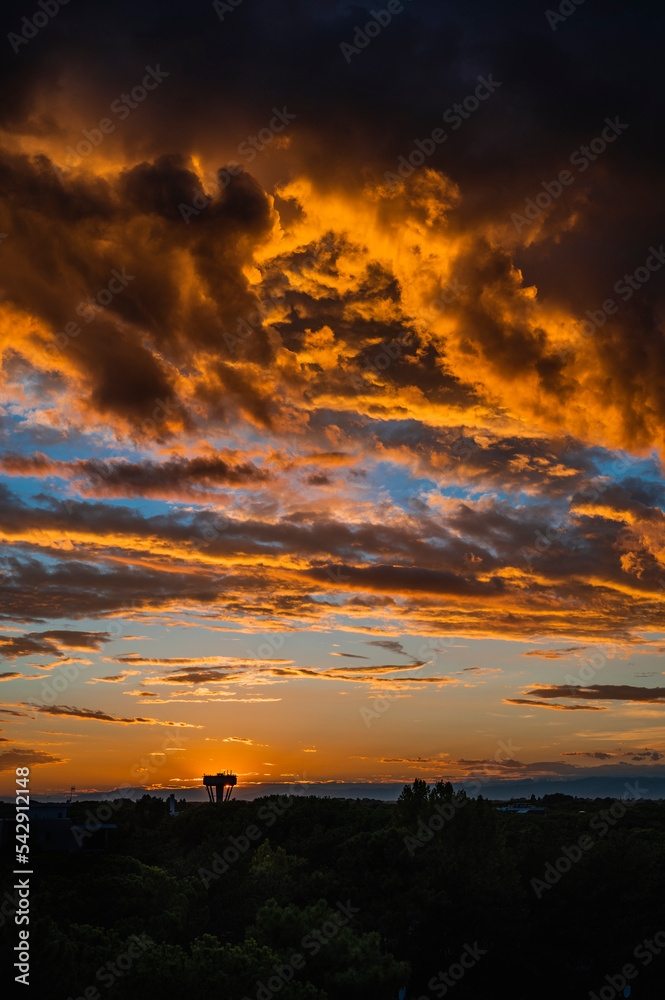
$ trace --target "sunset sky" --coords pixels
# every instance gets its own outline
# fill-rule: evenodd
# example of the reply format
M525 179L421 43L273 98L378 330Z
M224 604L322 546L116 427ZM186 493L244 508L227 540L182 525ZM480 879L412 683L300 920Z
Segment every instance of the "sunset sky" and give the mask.
M663 14L607 0L547 9L539 4L304 2L50 4L6 6L0 138L0 475L0 654L0 795L14 788L14 767L30 764L34 794L138 786L154 789L199 787L203 772L234 768L241 782L460 780L477 773L498 778L665 774L665 487L662 468L665 422L665 341L660 44Z

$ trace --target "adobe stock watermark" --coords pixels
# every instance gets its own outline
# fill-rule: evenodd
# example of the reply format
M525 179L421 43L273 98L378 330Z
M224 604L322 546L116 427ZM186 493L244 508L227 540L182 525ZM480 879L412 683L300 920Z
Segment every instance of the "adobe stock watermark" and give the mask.
M358 55L370 44L371 40L379 35L383 29L389 25L393 17L403 11L404 7L400 0L389 0L385 9L378 11L374 9L370 10L371 19L366 23L362 29L356 25L354 29L353 44L346 42L340 43L340 49L348 65L354 55Z
M171 74L160 69L160 64L155 67L145 66L145 75L142 79L141 83L134 86L129 93L124 92L110 104L109 111L121 121L125 120L147 97L149 92L153 91ZM98 122L97 127L81 130L82 139L77 143L75 149L70 145L66 146L65 151L67 155L64 165L68 168L75 168L79 166L85 157L89 156L95 148L100 146L106 135L111 134L117 127L115 122L110 117L104 117ZM61 179L62 175L60 168L53 164L56 173Z
M559 24L565 22L586 0L562 0L557 10L547 9L544 13L549 25L554 32Z
M624 304L630 300L634 294L650 281L652 275L660 271L665 263L665 245L661 244L658 248L651 246L643 265L637 267L632 274L626 273L614 283L613 290ZM581 332L584 337L592 336L596 330L604 326L608 319L619 312L620 306L614 299L606 299L598 309L585 311L586 319L581 322ZM559 354L564 357L573 352L573 346L562 348Z
M48 705L55 703L59 696L73 683L80 677L82 668L86 664L80 664L80 661L76 661L62 666L58 672L52 675L49 679L44 682L40 694L41 704Z
M75 312L88 324L92 322L100 312L109 307L114 298L126 289L130 281L135 280L135 276L127 273L124 267L120 271L113 269L108 283L93 296L89 296L76 307ZM62 331L56 334L51 341L44 349L50 357L55 357L67 348L71 339L81 335L81 325L73 320L66 323Z
M52 18L54 18L61 8L70 2L70 0L38 0L37 5L38 9L30 17L24 16L21 21L21 33L8 33L7 38L14 52L18 53L21 47L25 45L37 35L40 29L46 26Z
M141 422L141 430L147 436L155 435L159 425L171 419L173 415L182 405L176 398L164 400L158 397L153 400L155 404L150 417L144 418ZM95 481L100 485L102 480L109 477L112 473L106 464L95 461L94 465L100 477ZM62 503L69 514L77 513L82 502L67 498Z
M458 812L470 800L468 796L454 793L452 799L435 805L433 814L426 820L420 819L416 833L404 835L403 842L411 857L421 848L431 841L435 833L440 831L446 823L450 822ZM514 760L514 756L521 748L512 745L512 739L507 741L499 740L493 758L496 763L501 763L503 755L507 761ZM478 776L474 775L468 789L471 796L475 795L488 782L496 776L486 763L482 769L485 773ZM467 792L466 785L463 792Z
M222 537L223 533L231 524L231 520L223 516L216 515L214 521L206 524L201 527L197 526L198 533L189 536L188 542L191 547L199 552Z
M159 398L155 398L155 404L151 416L144 418L141 422L141 430L146 435L154 434L157 430L158 426L171 418L174 412L181 407L181 403L176 399L163 401Z
M583 499L593 503L601 499L604 493L614 485L614 480L624 473L632 468L633 464L630 459L624 456L617 456L604 471L604 481L595 483L581 490L580 495Z
M94 810L88 809L85 815L85 820L83 825L77 824L71 826L72 834L78 847L81 847L84 841L103 828L105 824L109 822L117 811L122 808L123 803L122 799L116 798L101 802Z
M539 218L563 192L564 188L573 184L576 178L569 170L562 170L554 181L541 181L542 192L537 193L534 198L527 198L525 202L524 214L513 213L510 218L518 233ZM616 115L614 119L604 118L605 125L600 134L587 145L582 145L569 156L569 163L577 169L579 174L583 173L630 125L620 122L620 117Z
M176 400L169 400L163 401L157 397L151 418L145 418L142 422L142 428L146 434L154 433L158 425L169 418L182 405ZM89 478L90 483L97 488L103 485L104 480L110 478L113 474L113 467L106 462L96 459L92 459L87 463L96 470ZM196 548L201 548L220 534L212 528L202 529L201 535L191 535L188 541ZM85 501L66 498L62 501L62 505L69 515L78 514ZM109 628L110 632L120 634L119 626L112 624ZM132 601L129 606L134 610L139 608L138 602ZM213 531L213 538L208 534Z
M256 652L247 646L246 651L252 659L271 659L274 653L280 650L284 644L284 636L280 633L264 633L259 637L267 640L259 646Z
M308 953L308 957L314 957L353 919L360 909L351 905L351 901L347 900L346 905L338 900L336 910L329 921L324 922L320 928L313 929L304 935L299 946ZM272 970L275 974L265 981L257 981L254 1000L272 1000L294 977L296 972L305 968L307 957L301 952L295 952L290 957L289 961L279 966L275 964ZM242 1000L253 1000L246 995Z
M529 883L537 898L541 899L545 891L550 889L559 882L564 875L602 838L625 816L630 805L634 805L637 800L645 795L648 789L640 789L637 781L633 787L627 782L625 782L626 794L614 802L610 808L601 810L592 816L588 827L599 835L596 839L587 833L580 835L575 843L561 848L561 855L553 862L547 862L543 871L542 878L532 878ZM626 801L632 797L633 801Z
M228 846L222 849L221 853L215 852L212 856L209 868L200 867L197 873L205 888L228 872L231 866L235 863L261 840L265 832L255 824L249 824L239 836L231 835L227 838L229 842ZM256 816L269 829L293 804L293 797L285 795L272 798L265 804L259 807Z
M256 308L246 315L237 317L237 325L235 333L224 332L223 339L230 353L235 353L238 344L241 344L253 335L263 324L268 317L282 301L282 297L269 295L258 300ZM334 249L334 239L327 235L317 247L315 251L306 254L295 270L300 277L306 276L306 272L313 270L317 265L322 255Z
M399 696L387 694L369 699L369 707L365 705L360 706L358 710L366 728L370 727L373 723L384 715L395 701L399 700ZM430 662L439 658L448 651L446 647L452 646L454 637L450 636L440 637L430 637L420 646L414 659L418 661Z
M235 353L237 346L251 337L255 332L274 311L280 299L275 296L268 296L258 301L255 309L248 313L246 317L238 316L236 329L235 333L224 332L223 337L224 342L231 353Z
M473 968L483 956L487 954L487 950L479 947L478 940L473 945L465 944L457 962L452 964L446 971L441 970L429 980L427 985L437 998L442 998L465 976L466 972ZM426 996L421 996L417 1000L431 1000Z
M630 989L628 982L634 980L639 974L639 970L631 963L625 963L619 972L613 975L609 974L605 975L605 983L597 992L589 991L589 1000L612 1000L618 995L630 996ZM646 938L633 949L632 956L640 961L642 968L647 967L665 948L665 931L657 931L651 940Z
M143 956L147 950L154 946L154 942L145 934L139 936L132 934L128 939L130 943L125 951L119 955L112 961L105 962L96 972L95 977L97 982L106 989L110 988L131 969L137 959ZM96 985L92 984L84 990L82 996L75 998L70 996L67 1000L101 1000L102 995Z
M617 645L612 644L603 651L594 652L591 657L584 658L584 664L579 668L577 677L567 674L563 680L568 684L572 697L576 697L578 688L587 686L589 682L595 675L598 671L602 670L607 663L608 658L613 658L616 654L618 650Z
M256 135L248 135L237 147L237 152L247 163L251 163L272 141L280 133L298 116L293 113L289 113L285 105L280 111L276 106L272 109L274 117L270 120L269 125L260 129ZM192 216L198 216L210 204L214 196L195 191L191 204L179 203L178 208L185 223L190 224ZM235 161L229 161L225 167L208 175L208 180L222 190L228 185L232 177L240 174L243 170L243 166Z
M567 528L558 528L553 525L548 525L544 532L537 528L534 534L534 543L531 547L521 546L520 553L530 565L536 555L541 555L548 551L552 544L559 541L561 537L567 536Z
M468 286L461 284L457 279L453 277L443 283L439 295L424 308L423 313L430 322L434 316L439 316L448 309L449 306L458 301Z
M548 551L551 546L567 536L569 528L550 525L543 531L537 528L534 534L534 544L528 547L522 546L519 553L530 564L537 555L541 555ZM607 469L606 474L608 478L605 482L597 483L583 490L580 495L586 500L593 502L599 500L606 491L613 485L610 477L617 476L631 467L631 462L622 456L613 461L611 467ZM565 347L560 353L568 353L570 349Z
M245 0L217 0L213 0L212 6L220 20L223 22L226 15L234 12Z
M175 737L168 737L164 739L160 750L151 752L133 765L129 773L131 779L144 781L151 777L165 765L169 759L167 753L187 749L182 745L187 743L190 738L186 735L180 735L176 741Z
M378 353L371 359L365 362L363 373L373 372L377 374L384 371L390 367L394 361L401 358L404 348L411 346L414 341L414 332L408 328L403 331L401 335L393 340L380 345ZM439 316L451 305L459 299L468 286L461 284L456 278L451 278L443 284L439 294L423 311L423 315L427 315L430 320L435 316ZM358 392L365 386L358 372L354 372L348 377Z
M440 127L434 129L428 138L414 140L414 147L407 156L402 155L398 157L397 175L389 171L384 172L384 177L392 191L402 180L411 176L417 168L423 165L426 159L434 153L438 145L445 143L449 137L447 132ZM450 125L452 131L458 130L467 119L503 84L499 81L494 80L491 72L488 77L478 76L475 91L464 98L461 103L456 103L445 111L442 116L444 122Z
M109 795L93 809L88 809L85 815L83 824L72 825L72 833L79 848L87 838L91 837L103 827L123 805L123 799L117 796L113 798ZM190 737L184 735L179 737L175 746L173 737L168 737L163 740L161 750L149 753L130 769L130 778L144 781L162 768L169 758L167 753L186 749L182 744L186 743Z

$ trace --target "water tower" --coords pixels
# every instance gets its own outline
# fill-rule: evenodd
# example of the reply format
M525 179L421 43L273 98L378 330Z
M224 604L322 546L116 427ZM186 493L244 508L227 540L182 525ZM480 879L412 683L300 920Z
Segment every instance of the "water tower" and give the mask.
M219 772L215 775L203 775L203 782L207 789L209 797L210 803L226 801L230 799L233 788L237 783L237 776L228 770L224 772Z

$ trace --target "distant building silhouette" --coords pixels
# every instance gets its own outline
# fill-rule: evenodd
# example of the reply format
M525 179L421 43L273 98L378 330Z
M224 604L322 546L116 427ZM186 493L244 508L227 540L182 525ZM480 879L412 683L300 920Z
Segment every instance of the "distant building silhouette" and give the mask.
M69 815L69 803L38 803L33 801L29 807L30 844L32 849L44 851L83 851L97 852L107 850L109 831L117 828L115 824L96 822L94 827L74 824ZM15 843L15 820L6 819L1 821L0 830L0 845L4 847Z
M545 807L536 806L528 800L523 800L503 806L496 807L501 811L520 814L533 813L543 813L546 811Z

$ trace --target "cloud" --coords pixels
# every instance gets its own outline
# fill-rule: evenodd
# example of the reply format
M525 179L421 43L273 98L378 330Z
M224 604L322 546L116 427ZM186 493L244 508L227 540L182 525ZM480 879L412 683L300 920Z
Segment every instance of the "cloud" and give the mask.
M0 771L12 771L19 767L35 767L41 765L67 763L66 759L55 756L47 752L33 749L23 749L15 748L6 750L0 751Z
M546 701L522 698L510 698L508 699L503 699L506 704L521 705L540 707L565 711L575 711L579 710L594 711L604 711L607 709L597 706L574 704L574 705L550 703Z
M435 757L409 757L387 758L380 758L381 763L412 763L423 764L442 763L442 758L446 758L447 754L442 754Z
M410 654L406 653L401 643L395 640L374 640L366 642L367 645L380 647L405 656L405 657L410 658Z
M566 658L570 655L584 650L586 646L571 646L566 648L541 650L533 650L521 653L521 655L527 657L536 657L550 659L559 659Z
M271 658L146 655L114 658L127 669L95 683L118 683L140 668L150 689L129 695L162 704L154 688L187 698L230 700L231 689L303 680L406 693L456 682L422 675L426 659L443 650L442 635L528 643L524 656L556 661L611 642L633 649L662 630L664 394L663 284L658 275L620 296L621 275L639 273L664 220L658 166L663 138L653 128L660 83L658 31L638 31L624 39L622 3L575 25L576 47L521 1L501 9L415 3L350 65L341 57L339 40L352 37L357 10L343 5L307 5L293 18L261 0L226 33L208 5L209 35L184 11L118 2L113 19L85 4L74 33L65 16L49 23L49 55L29 44L6 70L11 99L0 108L0 229L8 234L0 315L1 386L0 464L13 483L0 494L0 617L26 631L0 639L4 657L48 657L48 670L70 650L102 651L117 633L74 631L125 617L164 628L196 626L190 653L206 628L257 637L266 630L328 635L336 628L385 637L369 644L406 664L324 669ZM75 166L67 156L127 81L158 54L178 50L166 83ZM654 691L619 684L578 689L539 685L511 702L576 712L661 702ZM219 173L263 124L276 96L297 117L234 175ZM481 73L499 81L496 94L456 130L441 116L472 92ZM577 171L570 157L602 129L609 114L630 125L602 155ZM407 177L385 177L407 160L415 139L445 125L448 141ZM518 224L528 202L568 165L574 181L533 218ZM620 32L631 85L608 87L607 62ZM619 307L588 332L611 295ZM457 678L489 671L450 664Z
M484 675L502 673L501 668L470 666L471 667L466 667L455 673L460 674L471 672L475 673L478 675Z
M267 473L249 462L234 463L228 457L200 455L190 459L180 458L159 464L149 461L132 463L119 458L101 461L81 460L71 462L50 460L42 453L31 456L10 453L0 456L0 468L10 475L55 476L72 481L83 488L83 495L103 495L111 497L136 497L149 496L168 499L204 499L216 496L216 487L227 485L234 486L264 483L269 477Z
M665 704L665 688L643 688L630 685L604 685L598 684L589 686L543 685L536 685L533 690L525 693L542 698L549 698L572 697L595 700L616 700L641 703L660 704Z
M143 657L136 654L126 654L112 659L116 662L143 665L153 665L195 667L207 665L216 665L223 666L233 664L278 663L292 663L293 661L287 659L271 658L239 658L228 656L194 657Z
M62 657L52 662L47 664L30 663L28 665L42 671L50 671L74 663L80 666L89 666L93 664L93 661L88 659L84 659L80 657Z
M230 662L219 667L201 667L194 665L162 673L159 677L151 677L149 684L204 685L210 684L249 685L283 682L292 679L302 679L362 683L384 688L412 687L424 684L444 685L457 683L450 678L435 676L428 677L402 676L397 677L385 675L421 667L423 663L416 661L410 664L354 667L334 667L319 669L295 665L292 661L249 661Z
M421 771L430 781L441 780L462 781L478 777L500 781L504 780L513 781L523 778L548 777L556 776L567 777L577 776L584 773L584 769L570 763L558 761L543 761L525 762L512 758L497 760L493 758L457 759L452 758L446 753L432 755L374 758L385 764L408 764L410 770Z
M140 675L141 671L131 670L124 670L119 674L106 676L106 677L93 678L87 681L88 684L109 683L121 683L133 676Z
M636 751L631 754L626 754L633 762L640 762L649 760L655 762L659 761L665 757L665 754L660 751L648 750L643 751Z
M536 631L617 636L625 643L641 640L632 630L639 619L643 630L657 626L656 571L630 581L629 593L615 540L605 524L571 526L568 545L540 554L532 546L534 531L548 528L539 505L517 509L504 501L446 501L443 518L437 514L433 501L407 518L395 508L392 525L379 525L376 519L346 524L327 515L234 518L219 532L209 512L172 511L152 517L119 505L74 503L70 511L54 500L29 508L7 491L1 528L16 552L0 580L4 614L14 619L47 615L91 617L123 613L131 593L133 616L160 612L178 620L183 605L209 613L219 607L245 627L258 628L265 613L278 616L287 628L290 622L316 622L339 614L379 618L387 607L407 634L457 632L462 619L466 635L522 638ZM43 633L26 633L19 647L5 639L12 653L46 652ZM553 589L567 605L563 619L542 596ZM385 566L382 555L387 544L409 565ZM333 561L335 552L353 552L357 565ZM35 536L44 540L40 553L51 560L46 564L34 555ZM226 596L222 601L218 572L224 571ZM118 662L140 663L135 656ZM398 655L409 656L397 642Z
M235 697L230 693L222 693L218 696L214 696L204 690L198 691L184 692L165 697L160 697L153 693L148 693L147 697L154 699L150 704L215 704L238 703L246 704L280 702L282 698L257 696L241 697ZM128 692L123 693L139 697L145 697L145 693L136 691Z
M203 727L181 722L166 721L148 718L122 718L113 716L100 709L96 710L92 709L56 705L48 706L43 706L26 703L26 705L31 711L43 714L58 716L65 716L78 719L126 724L136 724L163 725L172 727L199 728Z
M90 650L97 650L105 643L110 641L113 637L107 632L91 632L52 629L41 632L30 632L21 636L6 638L0 638L0 654L8 658L14 658L29 655L61 656L61 649Z

